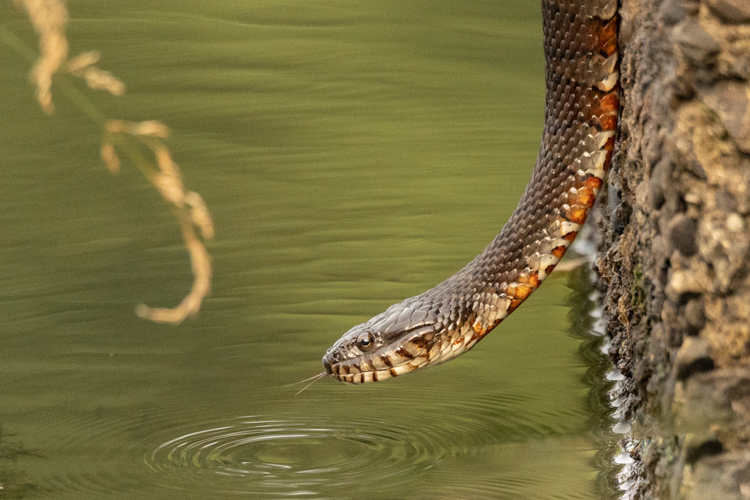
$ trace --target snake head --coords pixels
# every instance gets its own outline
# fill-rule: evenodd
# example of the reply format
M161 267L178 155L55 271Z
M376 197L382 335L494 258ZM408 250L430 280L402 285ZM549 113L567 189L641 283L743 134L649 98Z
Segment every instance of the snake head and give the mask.
M411 372L421 367L431 364L431 353L440 336L439 329L443 326L429 315L423 304L410 305L406 301L392 306L383 313L362 324L355 326L342 336L326 353L322 361L327 372L333 377L342 382L357 384L382 380Z

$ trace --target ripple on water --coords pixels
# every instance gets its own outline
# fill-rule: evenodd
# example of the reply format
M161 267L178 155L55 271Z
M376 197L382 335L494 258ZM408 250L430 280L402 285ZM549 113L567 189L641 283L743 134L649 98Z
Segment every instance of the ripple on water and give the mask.
M144 460L149 468L162 474L161 482L172 478L170 487L191 488L191 482L205 482L205 475L196 472L214 473L226 485L225 493L296 495L316 495L325 490L355 485L359 488L388 480L389 485L408 480L415 471L429 469L442 455L446 446L428 433L415 433L406 428L387 426L376 420L360 422L333 422L321 420L280 420L255 416L237 418L229 422L215 422L200 430L193 430L169 439L144 456Z
M422 396L433 403L415 406L414 400L391 397L392 391L383 391L391 410L370 415L368 410L385 406L379 393L373 392L353 405L346 401L347 412L331 410L315 415L302 413L298 399L271 414L223 418L205 405L164 404L156 411L144 411L142 407L121 407L94 411L46 412L32 426L43 430L39 437L51 460L40 463L34 479L53 498L99 498L102 493L121 492L139 498L162 498L170 491L179 491L180 499L232 496L263 498L300 496L312 498L350 497L357 498L400 498L412 491L425 498L442 497L436 490L431 497L425 485L485 491L488 497L515 487L522 498L548 482L549 471L526 469L540 460L527 460L526 443L570 434L583 422L579 413L556 400L550 406L538 395L497 392L440 400L428 390ZM476 475L489 463L498 464L489 476ZM531 482L523 488L512 483L519 476ZM342 410L334 396L327 399L332 408ZM569 450L560 450L553 457L569 456ZM469 460L471 473L462 469L461 464ZM471 457L482 457L482 464L472 461Z

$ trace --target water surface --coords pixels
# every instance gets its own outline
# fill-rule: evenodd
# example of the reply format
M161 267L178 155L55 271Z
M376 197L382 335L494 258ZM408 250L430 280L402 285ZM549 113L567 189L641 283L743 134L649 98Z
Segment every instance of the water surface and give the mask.
M29 63L1 44L0 138L4 160L0 175L0 423L12 439L38 454L0 463L0 470L23 473L19 495L54 498L416 498L597 499L586 360L579 355L581 339L569 334L566 276L556 276L470 354L445 365L383 383L353 388L324 379L299 396L285 385L320 372L322 353L346 330L400 300L434 286L468 262L489 243L513 209L529 177L539 144L543 115L543 66L540 11L534 2L415 0L94 1L74 0L68 32L73 53L97 48L104 57L99 65L124 79L129 91L121 98L90 92L90 97L107 116L132 120L160 119L174 130L169 144L188 187L202 193L214 218L218 237L209 246L215 269L214 289L197 318L176 328L144 322L132 313L137 303L166 307L178 303L191 285L190 265L172 214L139 172L125 163L121 174L113 178L98 160L101 131L53 88L58 112L49 118L39 110L27 78ZM37 43L24 17L7 2L0 7L1 22L33 48Z

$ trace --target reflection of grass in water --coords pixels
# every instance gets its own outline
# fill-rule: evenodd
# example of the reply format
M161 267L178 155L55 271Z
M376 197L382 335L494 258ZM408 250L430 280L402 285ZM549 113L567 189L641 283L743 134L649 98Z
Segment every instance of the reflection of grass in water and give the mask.
M27 482L26 473L17 469L16 464L18 458L25 456L32 456L41 457L42 455L35 451L26 449L21 444L6 440L1 427L0 428L0 500L20 499L24 497L29 493L37 490L36 485Z
M125 85L110 73L96 67L99 57L98 52L86 52L69 60L65 30L69 15L63 0L15 0L16 4L25 9L39 37L40 58L16 36L0 25L0 40L29 61L37 60L30 74L37 91L37 99L45 113L52 114L55 110L51 90L54 75L61 91L85 115L103 128L103 138L101 152L102 159L114 175L120 170L119 150L133 163L158 190L164 199L169 202L180 224L186 248L190 253L194 278L192 290L176 308L152 308L140 304L135 311L141 317L158 322L178 324L188 316L197 314L203 299L210 291L212 272L210 257L202 241L214 237L213 224L204 202L198 193L186 190L181 180L180 172L163 140L168 137L169 129L159 122L151 120L137 123L109 119L91 103L85 95L75 87L66 75L82 78L91 89L103 90L117 96L125 92ZM152 161L144 154L144 149L154 155Z

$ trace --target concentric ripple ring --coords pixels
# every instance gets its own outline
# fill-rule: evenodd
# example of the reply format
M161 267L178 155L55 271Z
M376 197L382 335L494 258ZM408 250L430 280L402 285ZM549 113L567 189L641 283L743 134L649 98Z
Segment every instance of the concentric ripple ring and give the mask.
M205 425L203 429L189 431L169 439L144 456L145 463L152 470L161 474L163 479L176 475L173 487L190 487L190 482L205 479L205 472L225 477L227 492L255 494L272 490L282 494L318 494L326 489L355 484L360 487L365 483L375 484L387 478L389 482L407 481L411 472L429 468L439 460L447 446L430 433L413 433L410 429L388 426L377 420L353 423L318 420L285 420L251 416Z

